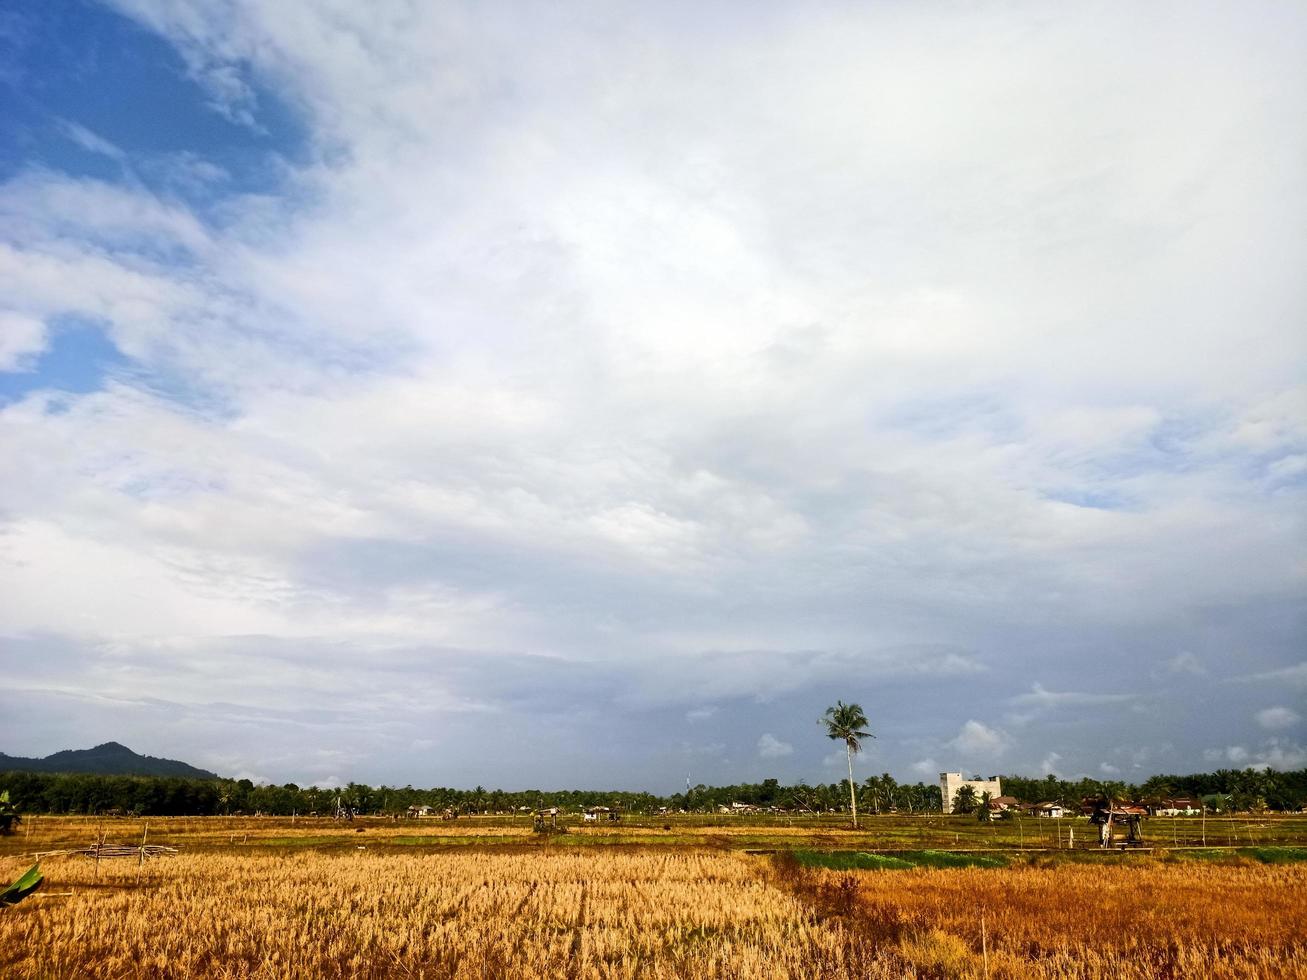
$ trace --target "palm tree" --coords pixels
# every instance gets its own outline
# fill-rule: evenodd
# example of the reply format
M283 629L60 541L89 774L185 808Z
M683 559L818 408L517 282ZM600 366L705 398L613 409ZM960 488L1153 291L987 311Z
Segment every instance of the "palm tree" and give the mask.
M973 786L964 784L957 792L952 803L952 812L968 815L975 812L980 802Z
M826 726L828 737L833 740L841 740L845 742L848 762L848 778L853 826L857 830L857 803L853 776L852 759L853 755L861 750L861 741L866 738L874 738L871 732L863 730L869 723L861 706L856 704L846 704L837 700L836 705L828 708L819 723Z

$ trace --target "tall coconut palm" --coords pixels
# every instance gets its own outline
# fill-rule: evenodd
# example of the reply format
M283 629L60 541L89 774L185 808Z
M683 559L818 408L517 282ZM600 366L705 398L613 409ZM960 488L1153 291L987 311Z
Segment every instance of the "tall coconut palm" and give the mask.
M869 731L863 730L870 724L861 706L856 704L846 704L837 700L836 705L828 708L819 723L826 726L828 738L845 742L848 762L848 778L853 826L856 831L858 825L856 796L852 765L852 756L861 750L862 739L875 737Z

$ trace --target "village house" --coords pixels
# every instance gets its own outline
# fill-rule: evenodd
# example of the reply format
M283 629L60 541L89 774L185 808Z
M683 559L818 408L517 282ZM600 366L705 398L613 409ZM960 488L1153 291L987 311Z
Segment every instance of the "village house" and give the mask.
M1065 809L1060 803L1052 802L1042 802L1028 806L1028 812L1033 816L1039 818L1045 818L1060 819L1065 816Z
M998 820L1007 818L1019 811L1020 803L1014 796L1000 796L986 802L984 816L990 820Z
M605 806L594 806L585 808L582 815L583 822L598 822L607 821L616 822L620 820L620 813L617 811Z
M750 804L736 801L738 802L732 802L729 806L723 804L718 807L718 812L724 814L749 814L758 812L758 808Z
M1155 816L1166 816L1170 817L1199 815L1202 811L1202 805L1200 801L1187 797L1178 797L1158 801L1149 807L1151 814Z

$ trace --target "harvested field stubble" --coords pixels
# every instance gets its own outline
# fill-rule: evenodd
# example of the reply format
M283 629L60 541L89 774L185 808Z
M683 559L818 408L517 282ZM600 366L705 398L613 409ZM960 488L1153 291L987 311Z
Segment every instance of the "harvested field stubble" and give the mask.
M38 977L504 977L830 977L899 976L875 970L870 951L840 925L821 925L800 901L763 881L761 861L729 854L482 854L382 855L309 852L289 855L185 855L152 864L138 887L135 866L102 867L98 880L91 862L51 863L46 870L55 888L76 890L74 896L17 907L0 918L0 966L5 976Z
M1248 862L1217 865L1184 865L1153 861L1132 865L1064 865L1036 867L843 872L809 868L783 858L776 861L778 881L826 917L839 918L880 948L893 946L904 961L930 977L983 977L982 941L988 952L988 976L999 978L1307 977L1307 869L1302 865L1265 865Z
M1146 861L1123 865L1059 864L1051 867L945 868L844 872L804 866L792 858L694 850L536 849L497 852L381 853L337 848L293 851L237 848L138 862L55 858L44 863L50 893L74 893L31 900L0 913L0 975L19 977L216 977L629 978L998 978L1307 977L1307 945L1303 937L1307 865ZM0 861L0 872L13 876L23 863L13 856Z

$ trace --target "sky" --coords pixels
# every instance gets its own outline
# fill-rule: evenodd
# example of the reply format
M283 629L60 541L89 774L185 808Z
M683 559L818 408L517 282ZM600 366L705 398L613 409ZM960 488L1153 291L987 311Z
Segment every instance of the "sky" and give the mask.
M1127 779L1232 766L1307 766L1307 7L1267 3L430 3L417 0L54 0L0 8L0 752L30 756L112 740L233 776L286 783L675 790L692 783L841 779L845 756L816 722L837 698L863 705L874 733L856 771L935 781L940 770Z

